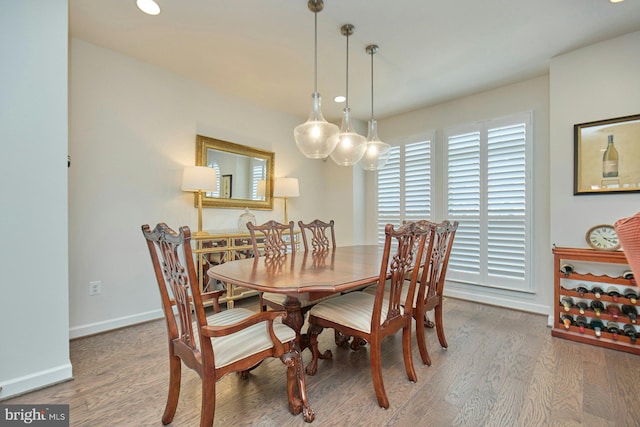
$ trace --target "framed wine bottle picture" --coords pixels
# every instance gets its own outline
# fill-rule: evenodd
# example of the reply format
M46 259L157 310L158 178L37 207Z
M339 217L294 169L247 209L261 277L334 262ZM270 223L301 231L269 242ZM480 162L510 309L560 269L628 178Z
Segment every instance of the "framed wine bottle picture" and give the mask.
M640 114L628 116L579 124L574 125L574 195L617 193L640 191Z

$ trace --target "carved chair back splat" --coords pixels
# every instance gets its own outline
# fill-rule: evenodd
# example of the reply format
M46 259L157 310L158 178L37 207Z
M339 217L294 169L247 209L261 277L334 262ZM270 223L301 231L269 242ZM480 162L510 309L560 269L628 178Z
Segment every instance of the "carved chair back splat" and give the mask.
M307 224L303 223L303 221L299 221L298 224L302 234L303 242L305 251L309 251L310 247L307 237L309 233L311 236L311 249L314 251L325 251L336 247L334 224L335 224L334 220L331 220L327 223L317 219ZM327 236L327 230L329 230L329 236Z

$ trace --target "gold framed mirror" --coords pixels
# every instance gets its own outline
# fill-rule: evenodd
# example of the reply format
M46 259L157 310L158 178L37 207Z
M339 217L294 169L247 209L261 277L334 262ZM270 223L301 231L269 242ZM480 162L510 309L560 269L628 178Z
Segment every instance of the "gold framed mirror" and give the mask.
M245 208L263 210L273 210L273 189L275 153L260 149L204 136L196 135L196 165L211 167L216 169L217 191L213 193L207 193L202 196L202 207L229 208Z

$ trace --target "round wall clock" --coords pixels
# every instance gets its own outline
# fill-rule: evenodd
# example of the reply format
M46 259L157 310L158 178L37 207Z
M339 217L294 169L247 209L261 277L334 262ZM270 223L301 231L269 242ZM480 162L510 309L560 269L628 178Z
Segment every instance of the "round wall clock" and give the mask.
M619 249L620 245L618 237L613 226L606 224L601 224L592 227L588 230L585 237L588 244L591 248L598 250L603 250L614 251Z

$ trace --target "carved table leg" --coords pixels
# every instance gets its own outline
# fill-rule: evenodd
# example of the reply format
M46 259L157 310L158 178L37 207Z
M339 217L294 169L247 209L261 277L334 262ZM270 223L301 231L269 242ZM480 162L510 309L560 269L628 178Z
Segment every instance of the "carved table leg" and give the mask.
M312 353L312 358L311 362L307 365L306 370L307 375L312 376L316 374L317 370L317 363L318 359L332 359L332 352L329 350L324 351L326 352L321 353L318 348L318 335L322 332L323 328L314 324L310 324L308 329L307 334L309 338L309 347Z
M304 321L301 311L301 306L300 302L297 298L287 295L283 305L287 314L283 320L283 323L292 328L296 333L296 341L301 351L302 351L309 346L307 335L301 333L301 331Z

